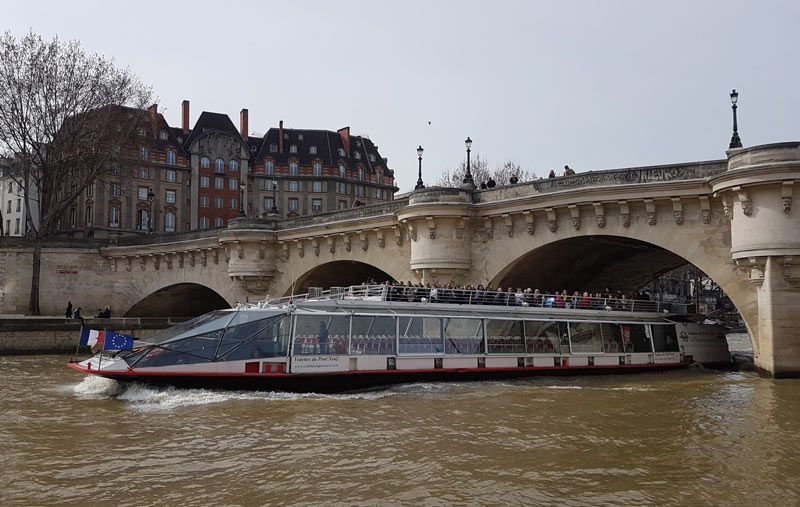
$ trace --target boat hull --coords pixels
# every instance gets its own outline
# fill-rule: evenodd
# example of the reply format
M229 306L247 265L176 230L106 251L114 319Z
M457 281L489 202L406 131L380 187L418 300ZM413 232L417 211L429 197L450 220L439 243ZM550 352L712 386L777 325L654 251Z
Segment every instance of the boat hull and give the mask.
M535 376L552 376L591 375L650 372L688 367L689 362L641 365L529 367L507 368L448 369L408 370L357 371L310 374L268 373L218 373L141 373L134 370L119 372L105 372L88 369L76 363L69 363L70 367L76 370L126 383L139 383L161 387L171 386L181 388L272 391L282 391L304 393L337 393L405 383L426 382L448 382L514 379Z

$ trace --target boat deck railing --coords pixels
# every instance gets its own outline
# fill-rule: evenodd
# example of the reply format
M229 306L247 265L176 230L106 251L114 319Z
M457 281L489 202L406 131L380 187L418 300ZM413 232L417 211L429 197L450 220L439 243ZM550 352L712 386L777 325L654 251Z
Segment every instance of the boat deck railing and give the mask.
M611 297L567 296L558 294L522 293L465 289L378 285L355 285L346 287L331 287L328 291L321 288L310 288L308 293L278 298L268 298L259 305L283 305L312 300L370 300L392 302L411 302L433 304L450 304L518 307L531 307L657 313L687 314L691 305L686 302L669 302Z

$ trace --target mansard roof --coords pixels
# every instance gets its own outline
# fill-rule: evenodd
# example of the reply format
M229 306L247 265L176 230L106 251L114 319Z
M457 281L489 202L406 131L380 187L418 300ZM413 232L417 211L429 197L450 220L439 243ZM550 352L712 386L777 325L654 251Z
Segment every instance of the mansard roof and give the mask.
M255 158L255 163L263 162L265 158L272 158L277 165L287 165L290 158L299 161L300 165L310 166L315 160L321 160L324 166L337 166L342 159L349 167L354 167L358 164L363 165L369 173L374 173L377 167L382 167L386 174L393 175L393 171L387 167L377 148L368 137L354 135L350 135L350 150L348 154L340 133L326 130L292 129L284 128L283 152L274 153L270 151L270 145L280 146L280 128L270 128L263 138L261 146ZM290 153L290 145L297 145L297 153ZM316 146L317 154L310 154L310 146ZM339 148L345 149L345 156L339 156ZM368 155L374 155L375 160L371 161ZM355 153L360 153L361 158L357 159Z

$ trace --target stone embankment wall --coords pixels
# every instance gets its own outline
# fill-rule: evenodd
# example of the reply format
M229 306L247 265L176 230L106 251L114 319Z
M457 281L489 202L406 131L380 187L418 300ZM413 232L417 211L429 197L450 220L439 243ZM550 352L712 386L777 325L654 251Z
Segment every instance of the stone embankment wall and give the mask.
M79 321L53 317L21 317L19 318L0 318L0 355L14 355L60 353L74 352L78 344L81 330ZM130 334L137 338L145 338L154 334L160 330L187 319L153 318L113 318L111 319L84 319L86 328Z

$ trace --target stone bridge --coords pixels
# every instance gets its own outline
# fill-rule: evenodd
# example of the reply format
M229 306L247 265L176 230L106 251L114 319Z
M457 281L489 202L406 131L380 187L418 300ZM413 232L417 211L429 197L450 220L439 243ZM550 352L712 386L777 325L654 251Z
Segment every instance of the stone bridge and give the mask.
M698 267L724 289L743 316L752 339L757 368L776 376L800 376L800 215L792 204L800 176L800 143L791 142L731 150L724 160L593 172L481 190L438 188L422 189L387 204L284 220L234 219L227 229L120 239L115 244L58 242L48 245L43 252L41 302L45 313L59 314L69 299L88 315L109 303L119 316L192 316L249 299L286 295L310 287L357 284L368 278L535 287L552 290L598 290L608 287L632 292L664 272L688 262ZM30 278L30 247L6 238L0 245L0 313L22 313L27 309Z

